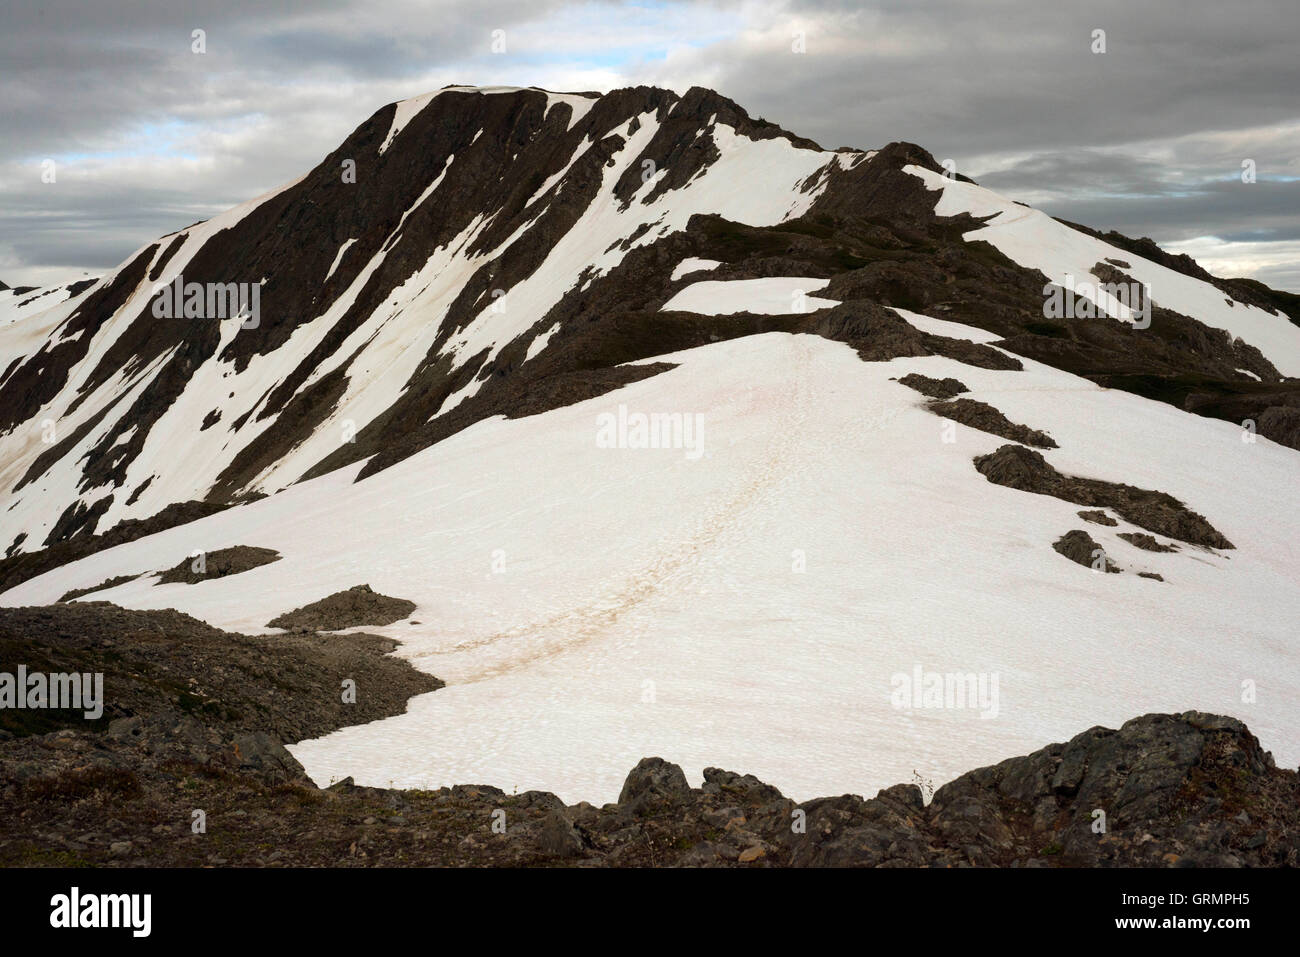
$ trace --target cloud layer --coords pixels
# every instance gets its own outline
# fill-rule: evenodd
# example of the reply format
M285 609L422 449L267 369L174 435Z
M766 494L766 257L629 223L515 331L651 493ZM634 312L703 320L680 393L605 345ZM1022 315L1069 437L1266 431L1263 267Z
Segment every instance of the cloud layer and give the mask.
M108 0L104 2L3 0L5 82L0 109L0 277L11 284L47 282L113 267L143 243L301 175L378 106L450 83L533 85L560 90L603 90L645 82L682 90L694 84L713 86L754 113L828 145L879 146L893 140L915 141L986 185L1076 222L1156 239L1222 273L1249 275L1300 292L1300 64L1294 54L1294 0L1250 0L1228 5L1202 0L1160 6L1116 0L1064 5L1028 0L851 3L834 0L695 0L683 2L329 0L305 8L298 0ZM1241 182L1244 160L1254 161L1257 183ZM192 52L194 30L203 30L206 52ZM1106 53L1094 53L1095 30L1105 30ZM41 179L52 160L54 183Z

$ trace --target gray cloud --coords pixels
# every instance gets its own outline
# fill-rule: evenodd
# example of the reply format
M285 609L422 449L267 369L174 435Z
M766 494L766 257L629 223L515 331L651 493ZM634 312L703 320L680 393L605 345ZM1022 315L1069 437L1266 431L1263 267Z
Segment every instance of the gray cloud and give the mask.
M0 277L10 282L114 266L140 244L301 174L379 105L451 82L503 83L593 90L647 81L680 89L695 83L713 86L757 114L828 145L878 146L899 138L919 143L989 186L1066 218L1174 244L1204 236L1277 245L1294 239L1300 206L1300 111L1293 100L1300 76L1293 40L1294 0L1249 0L1229 6L1202 0L1171 6L1108 0L1066 5L1017 0L985 3L819 0L698 0L653 6L540 0L484 0L475 4L408 0L329 0L305 8L298 0L106 0L100 2L0 0L5 81L0 110ZM1259 163L1260 182L1248 187L1233 179L1246 156ZM1268 261L1259 278L1285 276L1294 290L1299 270ZM491 29L506 30L510 49L503 57L488 52ZM40 160L58 161L58 184L40 183ZM208 53L191 53L190 33L205 29ZM1106 30L1107 53L1089 52L1096 28ZM795 30L805 33L807 53L790 51Z

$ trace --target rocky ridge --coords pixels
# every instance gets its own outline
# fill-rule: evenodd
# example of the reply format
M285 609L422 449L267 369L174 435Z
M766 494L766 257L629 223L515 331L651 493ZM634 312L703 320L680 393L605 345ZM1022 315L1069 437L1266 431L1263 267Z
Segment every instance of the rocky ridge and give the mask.
M1300 862L1300 774L1279 767L1239 719L1194 712L1144 715L1115 730L1097 727L1024 756L972 771L934 790L924 780L895 785L870 798L849 794L796 802L749 774L706 768L701 786L691 787L680 767L658 757L643 759L630 773L616 803L569 805L545 792L508 793L490 785L462 785L430 791L356 787L349 779L322 789L312 783L282 743L368 717L335 705L333 676L368 665L369 718L401 711L406 696L438 685L385 653L392 646L341 636L243 638L208 629L179 668L204 675L202 656L231 657L224 640L277 645L274 671L227 662L233 680L211 679L200 695L169 684L164 675L128 684L98 730L71 718L57 729L15 727L0 734L0 864L32 866L714 866L997 867L1113 866L1188 867L1294 866ZM174 612L126 612L105 603L3 611L5 669L39 649L16 646L14 632L47 629L52 660L79 650L78 668L128 659L138 677L169 656L156 645L206 627ZM196 832L194 811L203 811L204 831ZM72 636L73 622L90 637Z

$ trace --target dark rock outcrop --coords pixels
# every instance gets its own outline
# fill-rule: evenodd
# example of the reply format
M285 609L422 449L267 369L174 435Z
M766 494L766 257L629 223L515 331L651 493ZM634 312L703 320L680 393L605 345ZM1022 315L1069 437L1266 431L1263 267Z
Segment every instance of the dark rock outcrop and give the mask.
M16 553L0 561L0 593L52 569L106 549L197 520L228 508L232 503L216 503L188 501L169 506L148 519L130 519L119 522L105 533L80 535L37 551Z
M899 383L932 398L939 399L949 399L968 391L967 387L957 379L949 377L937 379L916 373L910 373L898 379Z
M201 564L194 558L187 558L162 573L157 584L178 583L194 584L204 581L241 573L279 560L281 556L275 549L241 545L216 550L204 554ZM196 566L201 567L202 571L196 571Z
M1123 532L1118 533L1118 537L1143 550L1154 552L1173 552L1178 550L1176 546L1161 543L1152 536L1144 533L1135 533Z
M1123 570L1107 557L1104 551L1084 530L1072 530L1064 535L1052 545L1053 549L1065 557L1078 564L1098 570L1104 569L1107 573L1118 573Z
M626 805L635 812L642 813L650 809L672 804L689 795L690 788L680 767L657 757L642 759L629 774L620 793L619 803Z
M0 864L134 866L403 866L456 865L933 867L938 866L1276 867L1300 865L1300 774L1279 768L1239 720L1197 713L1145 715L1114 730L1097 727L1029 754L966 773L936 790L929 804L915 783L884 788L872 799L847 794L797 803L751 775L708 767L701 787L692 789L679 766L658 758L643 759L629 774L617 804L567 806L553 794L535 791L515 795L485 784L407 791L358 786L350 779L318 789L280 743L367 716L342 714L293 726L256 706L240 719L206 707L178 712L155 682L127 695L137 713L116 717L98 732L80 724L27 734L0 733L0 799L11 813L0 814ZM244 674L238 660L227 704L244 707L271 689L264 672ZM145 638L107 617L113 606L88 604L77 613L117 627L118 651L149 655ZM185 645L214 673L232 652L218 631ZM293 648L276 663L275 697L285 696L284 682L315 659ZM174 613L133 613L177 639L186 623ZM323 695L302 687L289 692L291 709L317 709ZM48 609L20 609L8 624L30 629ZM194 808L202 808L216 841L190 829ZM410 668L388 657L387 681ZM3 646L8 661L16 650L28 661L33 650ZM296 639L290 634L266 643L281 648ZM92 628L88 649L108 638Z
M89 500L50 502L55 514L40 542L19 528L0 567L0 589L136 533L121 526L103 534L98 527L113 503L131 505L150 479L129 490L125 478L153 429L206 363L227 362L236 373L287 343L305 322L327 322L313 336L314 348L252 406L230 415L217 395L192 428L226 431L238 450L198 503L215 510L247 497L258 477L321 427L358 373L358 354L341 353L356 331L440 248L481 218L489 222L465 252L481 258L447 309L434 341L387 408L304 470L305 479L360 461L359 481L490 416L523 417L590 398L672 367L628 363L731 338L775 331L812 333L847 342L867 361L937 355L986 369L1015 371L1023 355L1100 383L1236 423L1254 422L1260 435L1300 448L1300 380L1284 379L1256 348L1156 303L1150 328L1141 330L1109 317L1044 320L1042 273L1019 266L986 242L964 239L982 220L935 215L938 195L906 168L942 169L916 144L892 142L860 162L828 165L797 188L820 193L805 215L768 227L752 227L707 213L643 246L621 241L625 256L607 272L588 271L522 335L454 364L445 349L497 293L529 279L598 198L606 169L647 111L656 114L657 130L613 186L612 202L628 207L682 188L720 156L708 121L733 123L742 135L811 150L815 144L746 114L736 103L697 87L684 94L640 86L597 96L572 126L573 108L531 88L501 95L449 88L431 101L386 145L396 106L378 109L316 168L186 254L185 279L199 283L261 280L263 322L223 341L217 319L158 323L142 301L121 336L98 358L70 407L90 401L96 410L33 461L14 491L25 489L74 454L86 490L110 489ZM144 284L163 277L185 237L168 235L83 294L54 341L15 361L0 377L0 429L23 426L63 388L97 333ZM691 280L670 277L687 256L718 260L713 278L741 279L794 274L830 280L823 294L840 305L805 315L701 315L661 312L664 303ZM1107 241L1212 283L1237 301L1294 307L1286 295L1243 280L1215 280L1185 257L1170 257L1152 243L1108 234ZM912 309L993 332L996 345L934 335L910 326L894 309ZM117 372L161 365L128 410L100 390ZM1129 258L1110 257L1095 268L1105 279L1126 280ZM364 182L340 179L340 163L363 156ZM637 197L644 162L662 173L648 194ZM543 353L527 358L536 334L555 328ZM145 522L154 529L190 519L166 512ZM441 414L448 397L476 383L475 393ZM360 280L337 314L322 318ZM490 255L511 236L510 255ZM952 398L950 383L932 397Z
M1091 523L1114 527L1118 526L1118 521L1108 515L1102 510L1082 510L1077 513L1079 517Z
M90 587L72 589L65 593L58 599L59 603L68 602L83 596L108 589L132 580L140 576L127 574L129 575L115 576Z
M935 414L987 433L1040 448L1058 448L1057 443L1046 433L1012 422L996 408L984 402L963 398L948 401L936 401L928 403L926 408Z
M1064 475L1051 466L1040 453L1020 445L1006 445L991 453L974 459L975 468L991 482L1011 488L1055 497L1079 505L1110 508L1126 520L1149 531L1192 544L1222 549L1235 547L1203 517L1166 493L1146 490L1124 484Z
M222 735L265 733L285 742L318 736L350 723L360 723L402 713L409 697L442 687L438 679L417 672L406 661L388 655L397 645L390 639L365 634L329 635L306 633L249 636L223 631L175 610L135 611L104 602L79 601L43 607L19 608L0 607L0 671L24 662L30 671L103 673L104 677L104 714L98 721L86 721L80 711L0 709L0 728L21 735L76 728L96 734L120 718L156 719L169 730L181 716L189 716ZM341 702L340 683L348 677L361 689L354 704Z
M276 617L266 626L290 630L333 631L360 626L384 626L408 617L416 607L415 603L404 599L393 598L373 592L368 585L363 584L337 593Z

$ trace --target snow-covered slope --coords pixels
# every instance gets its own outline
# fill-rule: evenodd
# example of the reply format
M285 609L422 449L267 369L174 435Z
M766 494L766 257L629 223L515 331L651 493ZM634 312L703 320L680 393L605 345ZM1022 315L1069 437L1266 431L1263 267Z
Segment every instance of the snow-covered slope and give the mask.
M941 216L965 214L988 219L987 224L967 234L965 239L989 242L1016 263L1042 272L1050 281L1064 286L1070 276L1075 286L1086 284L1082 293L1099 305L1105 305L1105 296L1096 290L1103 280L1092 272L1095 265L1109 258L1121 258L1129 264L1126 274L1149 287L1152 301L1254 344L1285 376L1300 377L1300 326L1254 306L1236 302L1211 285L1126 252L1061 223L1041 211L1017 204L975 184L952 179L913 165L906 170L922 179L928 188L942 191L935 212ZM1108 310L1118 314L1116 303Z
M487 420L356 485L348 468L249 505L87 559L11 590L5 603L42 603L114 576L168 567L194 550L246 544L277 548L283 561L202 585L155 585L153 575L92 596L140 608L175 607L225 627L256 632L276 614L365 580L376 590L418 602L411 619L380 630L403 641L400 653L449 683L399 717L347 730L293 749L320 783L351 774L359 783L435 786L468 781L553 790L566 799L614 800L628 762L652 752L681 763L695 782L708 765L747 767L797 798L841 791L867 793L918 773L939 783L971 766L1140 712L1197 709L1243 715L1284 764L1300 762L1300 666L1294 452L1269 443L1242 444L1239 431L1030 362L1022 372L981 370L936 356L863 364L850 348L818 337L775 333L720 343L670 357L679 367L606 396L519 421ZM1133 526L1089 526L1126 574L1101 575L1071 563L1048 547L1063 530L1080 525L1075 505L990 484L970 464L1003 440L959 426L950 445L916 393L892 380L909 372L962 378L975 397L1052 434L1062 447L1050 456L1058 469L1167 490L1210 516L1239 549L1144 553L1115 536ZM977 710L897 710L890 679L918 668L999 676L997 714L983 719ZM618 408L703 415L703 451L599 448L598 417ZM1242 704L1242 681L1258 683L1258 703ZM1165 583L1137 577L1139 570L1160 572Z
M43 287L0 287L0 329L20 320L26 319L43 313L78 297L95 283L98 277L72 281L62 285Z
M966 238L988 240L1014 262L1064 282L1123 252L980 188L941 177L917 148L831 152L760 122L711 91L624 90L601 97L528 89L452 87L386 107L302 179L141 248L123 265L63 304L51 295L35 316L0 298L0 486L9 498L0 531L9 553L30 552L194 500L229 502L382 453L385 464L486 415L509 413L535 381L586 365L594 343L618 310L684 310L706 315L778 315L815 311L862 292L836 292L834 274L869 261L850 234L803 230L774 242L743 233L745 266L737 267L736 230L866 215L873 222L897 220L909 230L953 216L994 217ZM1164 266L1122 253L1157 301L1240 340L1227 346L1193 335L1196 349L1223 352L1208 363L1186 368L1185 332L1151 363L1161 375L1189 373L1268 383L1300 368L1300 326ZM175 281L258 286L261 313L252 325L211 316L156 318L159 291ZM867 297L912 308L949 291L926 276L931 289L894 298L895 282L875 279ZM1266 396L1247 409L1217 408L1212 414L1240 419L1283 401ZM623 342L614 360L650 356L652 345ZM1262 431L1282 441L1294 431L1286 412ZM792 268L815 243L834 250L816 252L814 273Z
M128 575L134 580L84 595L139 608L175 607L222 627L258 633L277 615L360 583L418 605L412 617L382 629L416 665L448 682L397 717L294 747L315 778L430 786L475 780L591 800L613 800L628 765L651 752L682 764L697 781L705 765L744 767L797 798L947 776L1140 711L1198 709L1241 716L1285 764L1300 761L1299 577L1300 380L1300 330L1263 291L1216 279L1122 236L1113 244L941 173L933 158L912 144L834 153L762 122L711 91L620 90L603 96L453 87L381 109L301 180L153 243L72 298L0 322L1 605L39 604ZM1114 271L1151 287L1152 322L1140 328L1100 294L1103 315L1049 319L1043 310L1049 284L1114 279ZM178 277L201 283L254 283L261 294L258 321L154 316L160 288ZM192 554L241 544L278 549L281 561L196 584L157 585L158 573ZM899 684L918 673L971 675L993 698L976 707L898 707ZM1097 572L1052 547L1070 531L1085 531L1123 572ZM1021 441L1038 445L1060 482L1047 495ZM1009 446L1012 468L997 479L974 460ZM168 528L194 499L206 517ZM1094 498L1136 496L1132 510Z
M44 288L26 287L0 289L0 369L8 368L15 359L25 359L37 352L50 338L52 333L66 318L72 307L96 281L88 279L57 286Z

